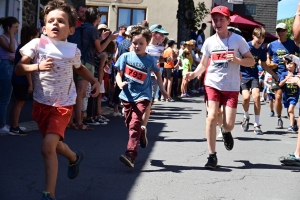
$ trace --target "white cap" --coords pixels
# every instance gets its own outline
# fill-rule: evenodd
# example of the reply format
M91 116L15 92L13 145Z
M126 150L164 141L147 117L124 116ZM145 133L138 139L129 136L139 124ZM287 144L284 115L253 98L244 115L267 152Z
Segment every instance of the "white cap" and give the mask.
M126 35L130 35L131 29L132 31L132 26L128 26L125 33Z
M276 25L276 29L286 29L284 30L288 29L286 24L284 23L280 23Z

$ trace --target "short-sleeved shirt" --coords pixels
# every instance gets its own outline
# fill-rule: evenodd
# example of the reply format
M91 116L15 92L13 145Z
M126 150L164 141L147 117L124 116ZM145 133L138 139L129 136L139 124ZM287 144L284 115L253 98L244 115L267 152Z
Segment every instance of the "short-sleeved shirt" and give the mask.
M83 40L82 49L87 52L83 52L81 53L84 54L86 53L86 62L94 66L95 65L94 58L95 48L96 50L94 43L95 40L99 39L99 37L97 29L92 24L88 23L85 23L82 25L86 27L83 30Z
M283 56L287 54L294 54L297 52L299 52L299 49L291 39L287 39L287 41L283 42L282 43L277 40L273 42L271 42L268 48L268 53L271 57L272 55L272 62L276 64L278 64L277 72L280 74L287 71L283 61Z
M125 53L129 52L129 49L132 44L132 42L130 40L126 39L125 39L120 43L118 45L118 57L119 57L124 53Z
M164 51L163 56L165 58L172 57L173 53L173 49L169 47L170 48L168 48ZM168 69L173 68L174 68L174 62L172 61L170 62L165 62L164 64L164 68L170 68Z
M184 58L182 62L183 68L182 74L183 72L184 76L186 73L191 71L191 64L189 60L190 59Z
M38 102L42 104L58 107L65 106L74 105L76 100L76 91L74 82L73 77L73 66L78 69L81 65L81 59L80 61L81 54L78 48L76 50L75 57L69 59L65 58L59 59L53 57L54 67L49 71L32 72L32 77L34 88L33 95L33 99ZM47 55L38 53L37 48L40 40L41 39L37 38L32 40L21 48L20 51L21 55L30 57L34 63L39 63L49 58Z
M293 100L298 100L299 96L299 88L297 84L285 83L286 84L282 87L283 93L283 100L286 100L284 101L295 99ZM284 80L288 74L289 73L287 70L286 72L282 72L281 76L280 77L280 81ZM295 76L298 73L294 73Z
M210 63L208 67L205 81L205 85L212 87L221 91L240 91L240 65L231 62L227 62L226 59L225 54L234 52L234 55L240 59L245 53L249 52L249 46L244 38L234 33L228 38L220 39L216 34L206 39L203 46L201 52L204 54L202 55L210 58Z
M272 75L267 72L266 73L264 79L264 81L268 83L269 82L271 82L273 77L272 76ZM267 93L270 94L274 94L274 91L269 88L268 86L267 89Z
M262 62L266 62L267 57L266 56L267 53L265 48L262 46L257 49L253 46L252 41L250 41L249 43L248 41L249 48L250 46L250 51L253 56L255 60L255 62L254 66L250 67L247 67L241 66L240 70L242 75L242 79L248 80L253 79L258 79L259 75L258 64L259 59Z
M162 55L164 51L164 46L162 45L157 45L149 44L146 49L146 51L145 49L146 53L154 58L155 58L156 62L157 63L158 63L160 58ZM155 74L153 73L151 73L151 76L155 76Z
M122 36L118 35L118 38L117 36L116 41L117 45L119 45L125 38Z
M197 40L197 45L198 49L201 49L203 45L202 41L203 43L202 36L200 35L198 35ZM201 42L201 44L198 44L198 42Z
M122 100L130 102L136 102L142 100L151 100L152 96L151 77L151 71L159 72L159 69L156 64L156 60L151 56L147 54L144 56L139 56L134 52L131 52L122 54L115 65L119 70L123 71L124 77L124 81L129 83L124 87L119 96Z
M13 70L12 79L12 83L17 83L26 85L30 85L29 84L25 75L23 76L17 76ZM20 44L16 50L15 55L14 66L16 66L19 62L21 60L22 56L19 51L20 50L22 46Z

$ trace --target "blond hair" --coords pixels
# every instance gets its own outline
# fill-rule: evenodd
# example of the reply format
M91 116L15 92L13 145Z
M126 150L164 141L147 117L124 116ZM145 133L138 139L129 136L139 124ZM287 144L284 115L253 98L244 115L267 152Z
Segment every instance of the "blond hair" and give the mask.
M257 37L260 38L260 37L265 38L266 36L266 30L262 27L258 27L254 29L252 35Z

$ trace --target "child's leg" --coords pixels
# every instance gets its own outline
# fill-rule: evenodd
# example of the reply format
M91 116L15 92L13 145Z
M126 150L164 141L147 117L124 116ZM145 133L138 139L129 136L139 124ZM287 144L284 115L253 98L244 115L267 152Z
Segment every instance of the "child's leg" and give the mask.
M219 102L217 101L210 101L210 100L208 101L207 112L208 112L206 120L206 135L208 146L209 153L212 154L216 152L216 127L218 120Z
M273 100L269 100L270 111L274 111L274 100L272 99Z
M223 116L222 118L223 113L223 109L224 108L220 107L218 113L218 125L220 129L223 123Z
M288 110L288 112L290 120L290 125L294 127L294 123L295 119L294 112L295 105L291 104L290 103Z
M18 126L20 114L23 106L25 102L26 101L20 100L15 100L15 101L12 107L11 116L11 120L12 120L11 124L11 128L16 128Z

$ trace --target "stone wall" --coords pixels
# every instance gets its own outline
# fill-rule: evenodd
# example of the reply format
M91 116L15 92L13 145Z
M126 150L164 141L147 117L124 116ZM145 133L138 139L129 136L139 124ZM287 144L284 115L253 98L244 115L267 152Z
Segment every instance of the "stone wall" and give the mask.
M22 18L23 24L23 26L28 25L32 25L36 26L37 16L37 0L25 0L23 3L22 14L23 20Z

